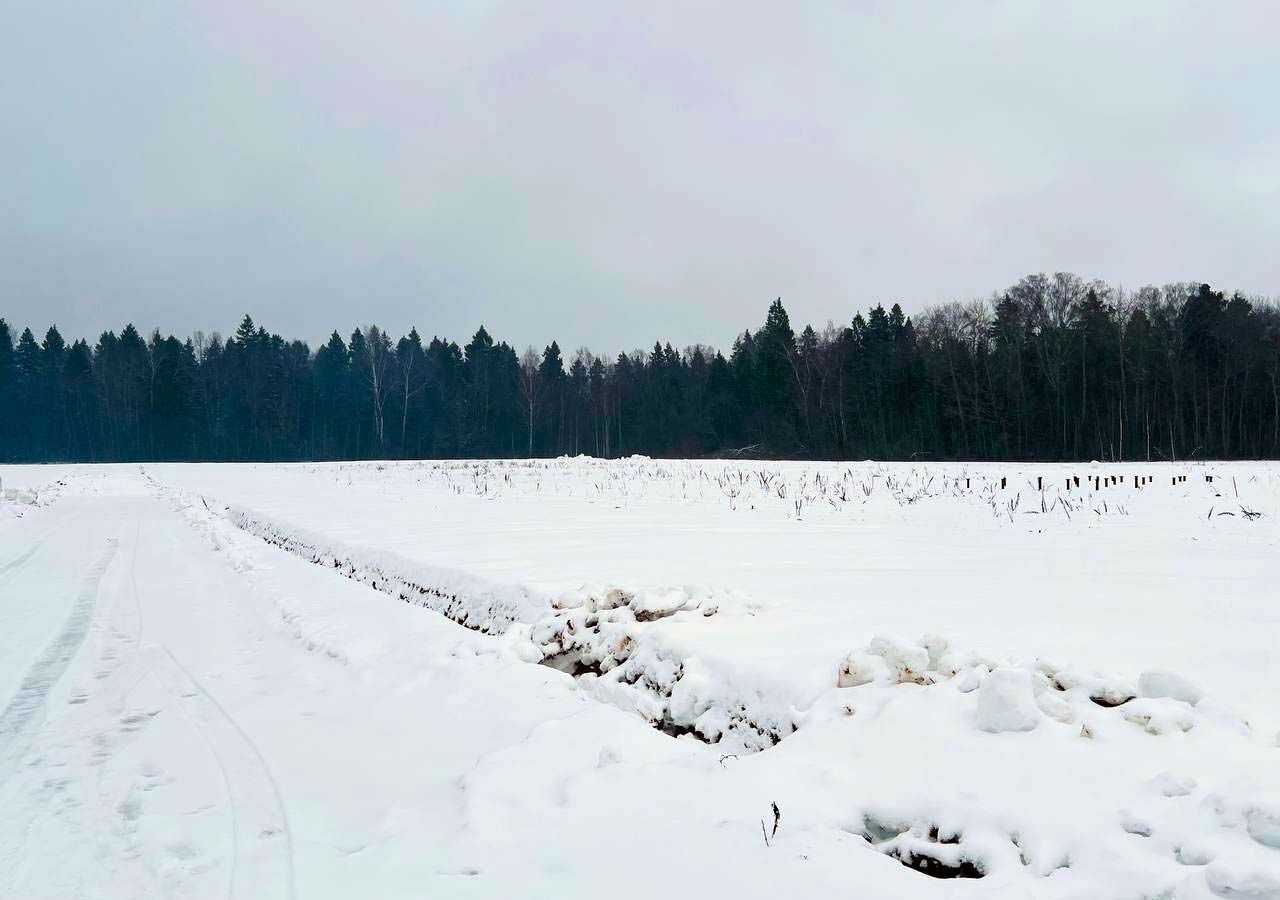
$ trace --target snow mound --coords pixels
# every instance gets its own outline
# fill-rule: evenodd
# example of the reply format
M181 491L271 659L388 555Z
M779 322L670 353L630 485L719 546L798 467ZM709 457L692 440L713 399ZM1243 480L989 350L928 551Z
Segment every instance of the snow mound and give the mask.
M739 671L728 671L714 658L690 655L671 636L673 630L695 629L736 598L701 587L642 589L613 586L581 589L557 596L553 603L557 610L529 628L529 642L536 648L543 664L576 677L582 689L597 699L638 713L656 728L674 736L689 736L706 743L723 744L730 752L750 752L769 748L796 729L789 705L767 685Z
M1030 671L1016 669L999 669L987 676L978 691L977 714L976 722L979 729L992 733L1031 731L1041 722L1041 713L1036 703Z
M1280 868L1260 863L1251 859L1218 859L1209 864L1205 871L1205 882L1214 895L1232 900L1280 900Z
M862 838L880 852L901 862L905 866L933 878L956 878L977 879L985 876L987 865L982 854L974 851L959 830L942 828L922 822L910 826L889 821L880 821L872 815L864 819Z
M1139 676L1138 687L1141 696L1147 698L1169 698L1195 706L1203 697L1203 692L1189 680L1175 673L1163 671L1146 671Z
M1258 843L1280 851L1280 798L1272 798L1270 802L1263 800L1248 810L1245 815L1247 832Z

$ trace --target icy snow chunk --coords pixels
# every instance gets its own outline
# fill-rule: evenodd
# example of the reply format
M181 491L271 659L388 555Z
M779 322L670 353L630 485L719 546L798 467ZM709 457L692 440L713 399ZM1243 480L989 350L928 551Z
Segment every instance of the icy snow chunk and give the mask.
M1152 670L1141 673L1138 683L1140 696L1148 698L1169 698L1187 703L1194 706L1203 698L1203 692L1194 684L1178 674L1166 671Z
M686 607L690 597L683 591L676 589L661 591L648 591L633 597L629 604L638 622L652 621L666 617Z
M614 587L608 590L603 598L598 603L598 609L603 610L609 610L629 605L634 598L633 594L621 588Z
M930 657L929 651L922 647L902 644L891 638L877 635L868 646L868 653L882 658L890 669L893 679L899 683L928 683L927 671L929 667Z
M981 730L993 733L1032 730L1038 725L1041 715L1035 701L1030 672L1022 669L1002 668L991 673L983 682L978 692L977 725Z
M966 669L974 669L990 671L998 667L999 663L992 659L982 655L969 652L960 652L953 650L945 650L937 660L936 669L939 674L946 678L954 677Z
M1280 873L1272 866L1264 866L1252 860L1230 858L1216 860L1205 869L1206 884L1215 895L1233 900L1280 900Z
M1136 689L1129 683L1109 675L1087 674L1068 669L1056 671L1052 678L1053 683L1062 691L1080 690L1088 696L1095 704L1108 708L1119 706L1133 699L1137 694Z
M1246 822L1248 834L1257 842L1271 848L1280 849L1280 802L1273 802L1254 806L1246 814Z
M1214 858L1213 852L1209 847L1197 844L1181 845L1175 848L1175 859L1180 865L1195 866L1203 866L1209 864Z
M12 502L25 505L37 505L38 497L35 491L22 489L11 489L0 490L0 501L8 502Z
M941 663L949 649L949 642L936 634L927 634L921 638L920 644L926 651L928 655L928 670L933 671L938 671Z
M990 672L984 664L976 667L968 667L963 669L956 674L953 683L957 691L961 693L969 693L979 688L981 684Z
M511 647L515 656L523 662L536 664L542 661L544 656L541 650L528 640L515 642Z
M888 666L883 658L861 651L853 651L841 664L837 678L837 687L842 688L855 687L889 679Z
M1104 683L1096 686L1090 693L1090 698L1095 703L1104 707L1111 708L1125 704L1134 698L1135 693L1125 685L1109 683Z
M1158 735L1180 731L1185 732L1191 730L1195 723L1193 716L1179 703L1166 698L1136 700L1124 706L1121 712L1124 720L1143 728L1149 733Z
M867 813L863 821L863 836L870 844L877 844L887 842L909 831L910 825L900 822L888 817L877 817Z
M1149 822L1127 811L1123 811L1121 817L1121 826L1125 832L1142 837L1150 837L1153 833L1153 828Z
M1162 772L1153 779L1151 785L1165 797L1180 797L1188 795L1194 791L1197 785L1196 779L1189 777L1177 777L1168 772Z
M1035 667L1037 671L1045 675L1046 677L1051 678L1064 667L1055 661L1041 657L1038 657L1035 661Z
M555 610L575 609L587 606L592 596L588 591L581 587L575 590L567 590L558 595L551 598L550 604Z
M1035 702L1040 711L1049 717L1065 724L1071 724L1075 719L1075 712L1069 703L1061 698L1060 694L1047 690L1035 693Z

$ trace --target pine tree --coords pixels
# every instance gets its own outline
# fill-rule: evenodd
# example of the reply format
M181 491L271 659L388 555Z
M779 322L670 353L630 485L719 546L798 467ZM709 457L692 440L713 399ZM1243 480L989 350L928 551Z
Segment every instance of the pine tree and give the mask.
M19 421L16 407L17 373L12 334L9 326L5 319L0 316L0 422L15 423ZM0 460L14 459L18 454L18 429L14 427L0 428Z
M44 376L43 354L30 328L25 328L20 336L15 353L15 360L17 373L18 419L24 422L20 444L20 453L27 459L43 462L49 460L47 441L49 422L50 400L47 381Z
M564 389L566 378L562 355L557 342L554 341L544 349L539 367L539 379L544 394L543 403L546 413L543 417L544 425L543 436L540 444L545 454L553 456L563 453L564 442L564 414L565 396Z
M425 344L415 328L394 344L376 327L355 331L347 344L336 331L317 351L267 331L246 314L229 340L197 334L186 340L152 331L146 340L133 325L102 333L93 346L48 327L42 341L0 319L0 460L299 459L571 453L685 455L750 450L761 454L886 458L1165 459L1280 455L1280 307L1200 283L1176 283L1129 293L1067 273L1030 275L987 301L943 304L908 318L899 303L855 313L848 326L803 327L797 337L780 299L771 303L761 329L741 332L727 356L699 345L679 352L668 340L607 360L582 347L566 361L557 342L524 358L481 326L464 348L441 336Z
M797 350L795 337L786 312L779 297L770 305L764 326L756 333L755 342L757 348L753 397L760 415L760 435L768 447L776 452L788 452L796 448L795 414L797 410L797 395L795 361Z

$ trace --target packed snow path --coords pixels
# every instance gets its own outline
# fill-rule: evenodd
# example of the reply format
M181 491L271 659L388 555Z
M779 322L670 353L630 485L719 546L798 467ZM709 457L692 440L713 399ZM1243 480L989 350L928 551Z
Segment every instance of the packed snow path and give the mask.
M191 896L294 897L293 856L285 806L267 762L235 718L181 660L237 653L231 645L216 641L201 648L202 638L248 639L243 620L226 622L199 603L230 588L224 573L200 566L199 543L163 505L136 489L125 496L68 499L55 513L56 525L30 556L65 564L61 579L46 565L11 574L0 586L6 615L26 611L25 633L37 633L65 594L72 598L69 614L44 653L31 664L0 720L0 789L7 818L0 846L6 896L142 896L189 892ZM82 558L91 560L78 593L67 590ZM264 677L239 664L224 676ZM5 659L7 671L21 656L17 652Z
M341 545L284 525L294 550L274 546L245 526L260 521L136 467L78 471L53 502L0 525L0 746L12 763L0 771L0 897L451 897L854 896L874 898L1280 898L1280 751L1258 703L1237 711L1233 694L1120 657L1110 675L1063 660L982 655L935 636L846 640L840 653L813 667L812 650L781 644L759 657L756 612L729 592L496 591L486 580L356 548L349 572L324 565ZM646 722L656 702L668 717L705 700L685 718L717 734L726 701L789 720L796 730L760 754L663 733ZM401 563L415 577L444 578L451 602L508 609L487 634L386 594L385 578ZM571 643L590 667L579 679L534 661ZM1232 615L1260 630L1275 627L1265 602L1252 612L1237 602ZM1244 682L1265 675L1253 653L1241 656L1235 675ZM1249 540L1274 543L1274 531L1257 530ZM839 646L838 634L823 634L819 648ZM601 657L629 641L623 660ZM1251 683L1242 696L1269 693Z
M78 650L87 632L102 576L116 553L117 540L110 538L102 555L86 575L66 622L45 651L30 667L8 705L0 714L0 784L27 751L33 725L38 724L37 715L44 710L50 689L59 680ZM18 559L23 561L33 555L37 545Z

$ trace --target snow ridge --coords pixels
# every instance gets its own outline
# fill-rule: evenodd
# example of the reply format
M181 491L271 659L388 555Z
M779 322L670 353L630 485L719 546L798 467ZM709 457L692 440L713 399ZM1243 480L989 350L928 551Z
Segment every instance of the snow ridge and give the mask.
M407 603L428 608L469 629L492 636L506 635L526 647L521 656L570 674L595 699L638 713L655 728L673 736L688 735L708 744L723 744L733 752L752 752L770 748L797 728L792 708L764 686L752 684L675 650L654 627L660 623L688 626L716 614L721 604L735 598L697 587L644 590L607 586L551 596L522 585L503 584L452 569L415 563L391 552L352 546L276 520L240 505L225 508L225 519L239 529L289 553ZM346 653L310 635L296 612L281 606L282 617L300 639L345 663Z
M523 586L502 584L459 571L415 563L391 552L366 548L356 549L316 533L274 521L254 511L239 506L227 508L228 519L239 528L273 545L410 604L426 607L469 629L487 634L504 634L514 622L533 623L550 605L549 599Z

